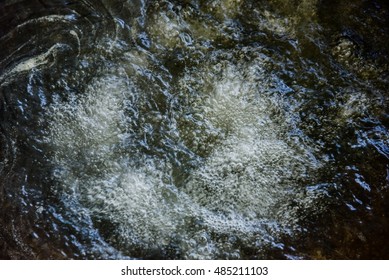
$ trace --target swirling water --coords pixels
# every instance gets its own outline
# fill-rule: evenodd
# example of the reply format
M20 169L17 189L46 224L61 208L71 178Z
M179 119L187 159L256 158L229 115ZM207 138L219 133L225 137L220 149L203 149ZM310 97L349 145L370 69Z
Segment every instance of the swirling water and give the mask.
M152 258L167 259L213 259L388 258L388 219L389 156L388 141L388 4L384 1L354 1L280 0L252 1L248 0L122 1L9 0L0 2L0 137L0 254L1 258L68 259Z

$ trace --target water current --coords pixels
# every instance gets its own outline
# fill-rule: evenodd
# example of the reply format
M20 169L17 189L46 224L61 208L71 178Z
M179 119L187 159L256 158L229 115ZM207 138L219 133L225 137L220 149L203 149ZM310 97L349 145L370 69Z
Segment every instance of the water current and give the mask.
M334 1L330 0L181 0L79 0L7 0L0 3L0 258L8 259L367 259L389 258L389 133L388 88L389 5L385 0Z

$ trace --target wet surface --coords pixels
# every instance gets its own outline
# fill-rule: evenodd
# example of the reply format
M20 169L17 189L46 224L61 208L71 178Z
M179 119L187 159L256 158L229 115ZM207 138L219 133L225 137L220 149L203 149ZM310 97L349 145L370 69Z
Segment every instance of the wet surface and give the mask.
M387 259L389 227L388 53L388 4L384 1L246 1L242 0L186 1L9 1L0 1L0 258L5 259L109 259L126 258L171 259Z

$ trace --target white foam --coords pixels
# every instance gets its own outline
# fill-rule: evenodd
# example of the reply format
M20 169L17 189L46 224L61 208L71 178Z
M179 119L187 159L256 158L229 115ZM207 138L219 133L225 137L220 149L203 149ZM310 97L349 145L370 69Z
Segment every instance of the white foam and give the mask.
M187 103L193 106L184 110L191 110L199 118L192 125L195 129L189 132L187 126L176 132L183 137L182 142L197 141L197 147L207 146L204 163L191 171L181 187L174 185L172 164L165 159L144 154L136 141L139 131L137 115L129 115L127 107L136 111L143 106L140 96L146 94L139 92L122 69L95 79L83 96L51 107L51 123L50 140L54 149L53 163L57 166L58 193L64 192L69 193L83 205L98 224L108 221L111 226L107 241L130 254L137 248L144 250L158 249L175 244L179 249L181 258L203 259L221 256L228 258L239 258L241 251L233 244L238 238L243 245L257 243L259 249L263 241L275 238L275 233L267 234L267 229L276 225L276 233L296 218L286 213L284 202L290 199L299 199L298 180L315 170L316 166L305 154L288 143L285 133L288 129L285 114L273 115L274 111L281 110L280 100L271 97L265 91L270 85L261 67L254 63L237 67L229 63L222 69L220 75L213 75L212 66L206 66L199 72L207 82L196 86L202 92ZM199 121L207 129L195 128ZM188 81L184 76L182 81L183 89ZM177 123L183 117L176 111ZM213 84L211 91L206 84ZM200 152L194 147L192 152ZM226 241L220 236L228 236ZM184 91L176 93L186 95ZM262 84L257 83L262 78Z
M215 86L215 90L200 108L205 118L209 121L211 126L219 132L220 138L220 144L215 147L206 160L204 165L193 173L189 182L186 186L186 191L193 196L196 201L210 210L238 214L250 220L261 219L276 219L280 205L287 196L291 195L290 190L296 187L295 179L304 177L317 168L316 163L309 158L306 153L301 152L287 142L286 130L288 121L283 119L282 114L272 118L272 110L277 110L278 103L277 98L271 97L260 91L271 85L264 85L258 86L255 82L257 72L249 67L242 74L242 69L229 67L222 78ZM270 82L263 78L263 82Z

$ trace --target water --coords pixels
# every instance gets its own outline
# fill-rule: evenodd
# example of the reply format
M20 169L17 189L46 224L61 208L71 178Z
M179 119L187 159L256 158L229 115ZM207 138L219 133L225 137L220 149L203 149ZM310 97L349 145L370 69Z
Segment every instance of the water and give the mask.
M389 165L388 134L388 4L384 1L264 1L224 0L206 1L16 1L0 2L0 95L1 99L0 164L0 254L1 258L66 259L156 258L161 259L306 259L387 258Z

